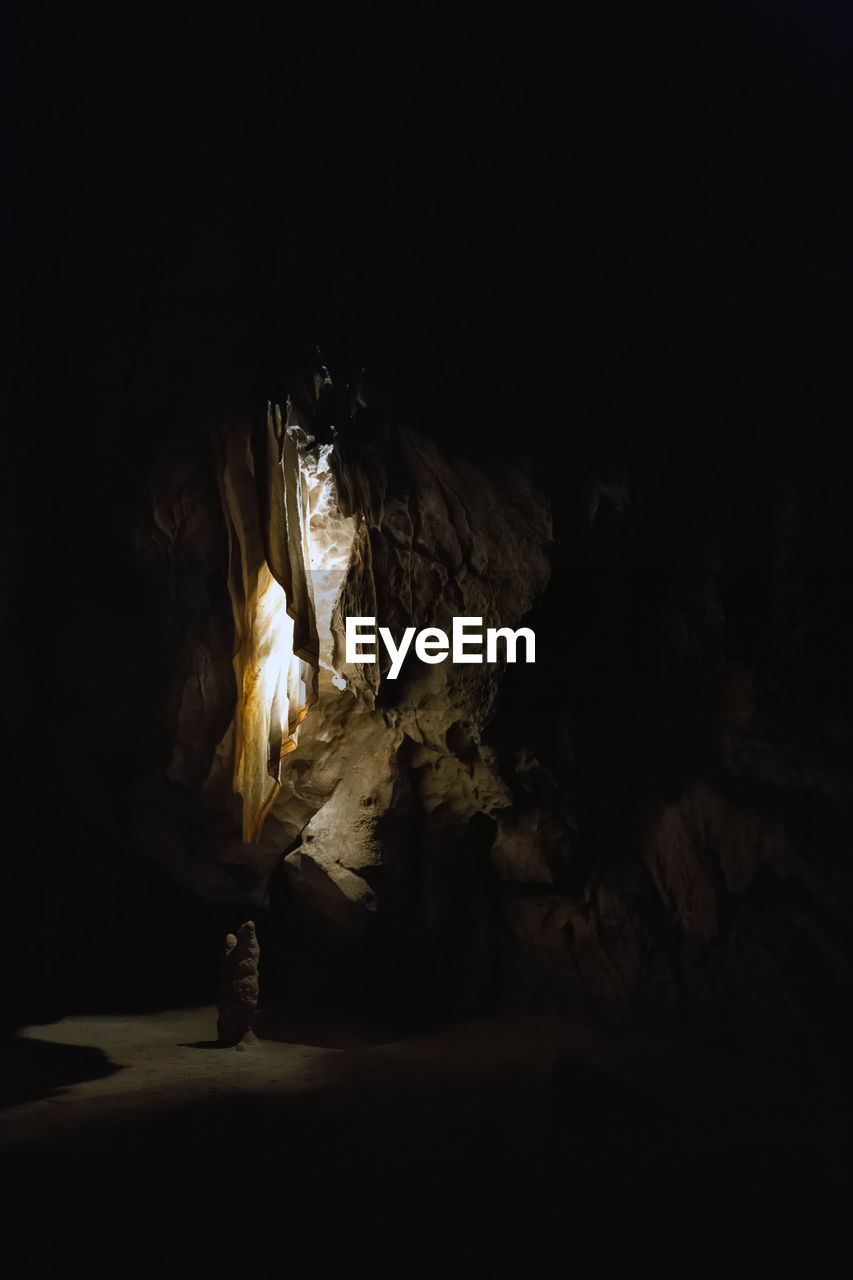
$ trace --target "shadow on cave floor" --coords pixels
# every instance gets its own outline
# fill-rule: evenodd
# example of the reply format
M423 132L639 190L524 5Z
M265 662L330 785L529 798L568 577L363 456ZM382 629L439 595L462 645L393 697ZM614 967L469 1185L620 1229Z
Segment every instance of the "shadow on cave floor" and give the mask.
M122 1069L111 1063L101 1049L84 1045L55 1043L45 1040L27 1038L7 1037L0 1046L0 1109L43 1098L53 1099L60 1089L87 1081L103 1079Z
M228 1049L200 1054L191 1046L209 1039L217 1013L213 1007L120 1018L71 1018L38 1032L62 1049L86 1052L108 1069L84 1077L57 1097L42 1097L7 1109L0 1119L0 1138L15 1170L15 1195L21 1216L34 1205L41 1216L62 1212L81 1222L96 1204L100 1222L125 1223L153 1200L188 1218L188 1195L201 1197L205 1230L215 1239L218 1214L231 1215L233 1227L271 1212L301 1234L347 1212L364 1214L361 1231L416 1231L432 1237L459 1219L467 1232L494 1234L533 1222L538 1232L570 1222L582 1233L600 1212L617 1218L631 1210L682 1223L698 1213L714 1235L759 1228L762 1202L789 1233L818 1216L831 1233L841 1222L834 1205L846 1203L850 1148L847 1120L823 1098L801 1094L785 1075L663 1040L612 1038L552 1016L498 1017L461 1024L391 1042L344 1048L319 1044L317 1033L297 1043L292 1025L279 1028L283 1040L261 1039L241 1053Z
M261 1039L286 1044L300 1044L323 1048L346 1050L358 1050L399 1041L404 1037L400 1030L356 1016L352 1017L340 1011L329 1011L318 1016L279 1007L270 1009L259 1009L255 1024L256 1033Z

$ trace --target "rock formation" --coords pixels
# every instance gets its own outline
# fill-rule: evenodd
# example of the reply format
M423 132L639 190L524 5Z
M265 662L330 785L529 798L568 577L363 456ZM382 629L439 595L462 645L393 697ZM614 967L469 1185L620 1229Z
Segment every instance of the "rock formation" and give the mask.
M690 551L706 568L677 575L596 572L595 565L655 556L664 531L636 524L637 494L616 493L588 520L588 495L578 481L576 528L564 524L557 572L546 491L508 458L467 457L414 431L364 416L361 394L338 408L334 434L311 417L310 396L298 412L273 410L257 431L232 423L211 460L232 477L228 484L160 489L151 536L142 542L154 572L196 584L183 601L168 593L168 623L178 637L170 728L172 784L192 799L193 856L186 812L150 781L138 797L139 839L195 896L267 909L273 886L288 915L277 927L316 937L342 958L331 987L360 973L347 957L372 953L385 981L397 973L406 998L466 1010L507 996L520 1003L583 1002L634 1022L687 1026L725 1037L807 1034L821 1016L810 981L790 978L805 955L832 1023L851 979L849 953L840 942L850 911L849 879L827 849L850 796L843 720L779 718L768 693L808 635L801 622L809 607L818 626L822 601L807 601L796 576L761 579L766 599L742 594L712 540ZM535 667L426 665L408 656L397 680L387 680L387 653L373 665L345 662L343 619L372 616L398 636L409 626L450 628L452 616L481 616L484 627L528 624L539 609ZM273 679L266 663L277 623L309 638ZM766 613L765 669L740 649ZM296 616L259 607L265 592L280 590ZM777 520L783 568L794 526L783 510ZM330 548L334 575L316 591L312 576ZM301 542L290 557L270 549L299 525ZM701 528L725 527L726 510L708 507ZM698 709L679 716L665 709L685 701Z
M259 948L254 922L248 921L242 925L236 935L229 933L225 940L218 1003L218 1040L223 1047L235 1046L252 1035L258 999L258 972Z
M389 56L351 5L353 41L328 39L323 5L294 52L289 31L264 40L263 57L229 57L229 27L196 57L168 56L167 92L151 95L105 58L103 91L78 95L79 58L54 59L25 81L24 190L33 192L33 260L21 269L20 333L43 317L15 357L21 461L7 456L10 557L0 556L7 644L11 803L28 836L9 841L6 939L22 981L59 1008L176 998L176 971L200 999L210 981L203 959L234 920L264 920L266 982L279 945L305 966L274 962L283 979L329 964L328 990L399 978L399 1008L583 1002L647 1026L652 1020L723 1038L840 1028L851 985L853 788L853 509L846 441L850 384L840 263L847 261L846 132L839 111L836 41L804 41L707 3L694 23L589 5L573 51L513 22L496 44L472 23L427 21ZM341 617L371 615L394 634L466 615L537 631L536 664L521 670L406 663L400 676L339 658ZM157 184L138 164L158 103ZM527 63L535 92L514 92L515 69ZM395 6L419 24L434 6ZM154 918L164 945L146 948ZM115 93L127 114L102 109Z

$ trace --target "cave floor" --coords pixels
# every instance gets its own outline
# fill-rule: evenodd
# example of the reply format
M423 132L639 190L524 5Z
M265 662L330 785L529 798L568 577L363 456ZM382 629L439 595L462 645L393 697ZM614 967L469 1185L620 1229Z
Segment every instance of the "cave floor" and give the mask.
M721 1226L766 1211L778 1219L790 1201L801 1219L813 1211L833 1225L847 1184L849 1132L832 1090L803 1089L786 1073L664 1039L604 1035L582 1021L551 1016L491 1017L397 1040L340 1026L264 1021L264 1037L242 1051L215 1047L216 1010L210 1007L121 1016L74 1017L24 1029L12 1043L6 1107L0 1112L0 1142L14 1170L19 1205L111 1205L110 1217L157 1196L181 1204L191 1188L212 1212L240 1213L234 1204L269 1199L290 1219L323 1221L343 1208L401 1222L416 1211L432 1233L458 1215L467 1223L560 1223L568 1212L584 1221L602 1206L649 1207L680 1219L700 1208Z

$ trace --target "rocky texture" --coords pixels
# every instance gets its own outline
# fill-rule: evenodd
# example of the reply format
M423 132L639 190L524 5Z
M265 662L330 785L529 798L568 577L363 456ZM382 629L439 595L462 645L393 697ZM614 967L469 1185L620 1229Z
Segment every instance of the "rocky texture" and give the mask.
M269 411L267 429L270 474L279 481L272 484L271 510L281 504L277 519L263 517L248 433L235 428L224 434L221 480L222 499L229 541L229 589L234 615L234 668L238 692L229 751L233 759L233 786L242 798L242 842L256 842L279 787L282 757L295 748L298 727L316 696L316 674L319 663L317 634L310 583L310 567L307 537L307 493L299 467L297 445ZM276 544L279 531L285 540L283 547ZM269 547L278 547L278 555L272 555Z
M787 508L755 515L774 527L779 571L746 579L726 563L743 533L728 529L729 511L705 498L700 544L682 550L698 567L676 572L610 571L657 558L664 535L651 519L640 466L632 488L621 472L598 467L576 482L576 526L565 528L557 571L549 580L550 522L544 492L506 462L476 460L364 414L358 390L329 406L330 381L314 383L338 432L311 419L311 395L303 396L293 442L320 548L332 548L342 591L324 630L316 695L273 779L262 750L270 801L253 843L244 841L245 806L233 789L236 721L225 731L235 689L227 643L226 550L219 492L173 466L159 498L153 539L167 563L164 581L186 581L184 599L171 589L169 623L181 641L171 724L171 778L191 802L176 821L175 799L151 779L139 793L138 839L195 893L265 909L273 899L287 906L274 928L295 939L305 930L342 958L331 985L358 975L365 954L413 1000L466 1010L505 996L523 1004L583 1002L635 1023L685 1027L722 1039L799 1042L837 1024L850 982L850 881L835 845L850 824L850 736L844 713L821 705L784 708L786 671L804 671L840 624L797 563L796 521ZM408 626L443 626L458 614L481 616L487 625L535 625L540 643L536 667L426 666L409 657L397 681L387 681L387 657L373 665L344 663L343 618L374 615L397 636ZM265 473L247 430L231 429L244 470L243 526L256 509L257 531L241 573L263 573ZM344 528L352 537L346 574L341 571Z
M425 439L410 432L389 432L382 445L382 469L372 466L370 446L332 459L341 510L336 515L330 495L329 445L315 448L321 481L310 517L316 543L336 549L344 521L355 528L346 576L336 561L331 572L344 581L330 624L329 653L348 690L335 688L330 670L321 669L317 700L298 727L291 722L289 753L276 753L285 717L277 713L277 689L267 688L263 672L274 666L272 624L289 625L285 609L271 609L268 625L262 602L279 586L267 567L262 536L263 504L254 498L246 435L235 429L225 456L223 495L232 541L229 557L236 635L237 708L233 725L211 751L214 728L208 707L226 701L232 680L221 659L199 645L187 655L195 670L187 676L174 724L172 778L188 786L198 782L179 764L204 741L211 764L202 794L208 814L208 852L194 871L184 857L184 872L205 892L216 892L214 866L243 867L256 873L259 894L283 852L294 891L324 881L328 911L342 898L348 914L376 908L364 874L383 861L375 824L392 806L395 788L416 786L419 808L439 826L463 826L475 813L490 814L509 803L506 785L483 733L494 713L503 666L424 665L411 656L397 681L385 681L386 654L378 664L349 666L344 662L343 617L353 614L376 616L397 635L408 625L449 627L455 613L483 617L484 626L517 626L547 581L550 526L545 502L523 477L506 466L489 473L445 457ZM243 796L241 833L232 828L242 806L231 794L232 783ZM153 797L149 789L140 805L150 823ZM161 517L158 523L176 540L184 535ZM216 698L209 685L218 680L223 688ZM244 776L251 755L253 783Z
M672 21L626 7L584 13L573 51L542 38L541 22L513 23L488 48L474 19L387 52L353 7L351 40L327 42L321 7L301 42L264 40L263 51L291 47L288 77L236 56L231 17L204 56L163 58L156 31L138 83L110 58L89 58L99 90L79 96L80 58L18 59L26 78L22 190L33 190L32 258L21 257L21 319L43 318L16 356L22 465L7 457L15 553L8 585L14 811L28 822L24 840L8 839L9 988L114 1001L175 998L175 972L211 971L213 946L235 917L292 938L310 913L346 942L351 967L389 934L394 956L472 994L511 985L520 1000L591 998L633 1018L665 1017L699 1030L754 1018L837 1027L849 956L853 609L847 428L850 393L843 306L845 130L838 97L837 50L734 19ZM257 537L276 583L294 575L276 429L265 408L290 394L302 428L327 447L343 504L359 523L347 598L406 617L444 592L452 612L484 559L486 588L524 556L513 517L506 552L481 514L468 534L462 512L507 498L487 459L496 452L510 473L528 453L555 512L558 570L536 604L540 654L533 672L507 672L495 718L473 689L447 690L376 685L376 669L350 672L351 701L313 705L256 845L243 843L244 803L234 791L235 625L216 438L251 440ZM337 400L321 369L294 379L285 365L320 334L345 364L394 384L388 431L365 424L357 376ZM380 819L366 821L343 788L363 760L346 746L358 738ZM265 749L251 760L262 810L274 786ZM400 440L399 424L411 423L442 448ZM526 62L535 93L506 91ZM171 942L149 954L152 917ZM160 174L140 172L140 138Z
M235 635L233 666L203 631L175 665L170 777L179 790L170 793L153 779L136 783L137 841L197 894L267 907L271 881L285 876L289 900L300 917L327 938L355 942L380 930L389 969L423 951L425 966L443 966L442 989L452 989L459 966L470 973L471 990L493 984L494 876L483 848L493 817L514 802L504 768L486 737L506 671L505 665L424 665L411 654L397 680L388 682L385 651L375 665L345 664L342 620L348 615L372 615L398 635L408 626L450 628L453 615L480 616L485 626L518 626L548 581L551 531L547 503L523 474L504 462L479 466L443 451L418 433L384 426L342 432L334 447L310 437L311 417L302 407L299 426L273 444L280 415L273 415L252 451L247 430L232 425L213 453L221 484L193 494L196 522L214 528L224 515L227 537L200 544L190 522L175 519L160 497L154 531L140 541L155 574L173 575L179 562L202 563L221 610L224 581L228 581ZM269 686L272 628L290 625L286 609L263 610L265 597L283 587L270 571L266 547L276 535L268 468L287 455L287 439L296 450L307 527L302 562L330 553L341 593L330 617L323 618L316 697L306 696L298 724L289 723L289 751L273 750L285 737L285 716L277 712L279 681ZM186 624L180 599L171 594L163 615L176 649ZM233 696L235 674L238 688L233 721L223 734L221 710ZM306 595L314 602L314 573L307 574ZM339 565L352 537L346 573ZM210 763L202 786L198 781L204 759ZM464 920L471 918L474 956Z
M235 724L222 736L222 715L234 683L215 632L199 618L173 723L172 776L198 795L199 853L175 829L173 803L151 784L140 805L140 836L194 892L267 906L271 884L286 884L286 932L299 919L344 958L369 944L414 1000L475 1009L505 993L520 1004L582 1002L634 1023L679 1026L746 1043L811 1038L836 1020L852 975L843 936L850 923L850 885L830 846L849 801L844 724L780 714L767 694L768 674L731 642L746 604L723 571L629 582L634 595L618 603L625 579L612 578L597 621L576 591L591 579L559 576L543 599L536 669L421 664L410 656L396 682L386 680L387 663L346 665L342 621L348 615L375 616L398 636L406 626L449 626L452 615L482 616L485 625L520 625L548 583L550 528L546 501L523 475L504 465L478 467L409 431L384 427L340 432L336 445L310 444L310 414L302 410L302 469L323 470L315 501L319 537L334 546L344 520L354 529L347 574L330 620L315 701L293 736L253 844L243 841L241 797L233 792ZM573 697L583 703L585 671L594 689L616 651L630 664L633 643L648 644L654 631L670 684L698 708L668 721L640 711L569 715ZM215 536L217 494L212 490L160 504L156 535L178 554L205 558L213 583L223 564ZM612 492L596 474L577 503L588 546L631 538L631 495L623 481ZM796 644L795 620L803 592L782 591L782 578L767 587L778 645ZM501 709L500 688L508 674L526 700L509 723ZM573 585L575 621L566 627L558 612L567 581ZM262 573L263 539L257 536L243 571ZM251 461L245 449L245 510L252 511ZM616 790L610 797L602 783L610 765ZM565 671L554 660L554 646L564 645ZM201 788L202 759L211 761Z
M675 804L664 807L650 827L643 861L625 858L569 894L522 881L533 855L529 849L515 859L515 884L508 898L513 928L523 960L518 972L519 999L579 999L636 1025L687 1027L700 1036L752 1049L771 1044L795 1046L844 1035L845 1009L853 976L844 937L849 926L848 887L840 898L818 896L808 886L813 879L806 850L794 851L774 818L763 832L762 817L699 785Z
M252 1034L258 999L258 965L260 950L253 921L243 923L236 935L228 933L225 940L218 1003L218 1038L221 1045L228 1047L236 1045Z
M631 571L574 576L577 628L565 630L567 663L563 740L553 734L549 763L564 761L557 788L539 787L529 813L502 816L494 852L520 961L514 976L519 1000L579 1000L635 1025L666 1025L719 1041L801 1055L809 1071L822 1054L844 1048L853 971L849 942L853 913L853 882L846 859L838 856L853 831L850 780L853 740L849 716L849 677L838 646L845 631L845 584L809 567L801 500L781 488L765 494L751 518L739 511L740 528L716 492L689 526L679 554L693 568L661 571L656 562L686 497L672 496L673 510L598 512L589 535L579 536L575 564L636 565ZM776 568L743 570L744 547L762 538L762 559ZM568 795L577 828L566 835L562 812Z
M454 614L484 617L484 625L517 626L547 579L550 529L545 503L522 478L507 470L491 475L446 459L425 439L401 432L386 453L383 473L338 459L341 506L359 517L347 579L333 618L334 664L347 682L347 693L337 694L328 685L302 727L299 745L285 763L280 791L263 834L280 848L299 841L284 862L295 900L350 937L362 936L383 910L419 935L434 930L436 909L429 883L412 883L411 856L427 837L451 848L476 815L492 815L510 802L495 754L482 739L494 710L503 672L500 666L425 665L410 657L396 682L383 679L388 660L349 665L344 661L343 622L344 616L376 616L397 635L407 626L435 625L449 629Z

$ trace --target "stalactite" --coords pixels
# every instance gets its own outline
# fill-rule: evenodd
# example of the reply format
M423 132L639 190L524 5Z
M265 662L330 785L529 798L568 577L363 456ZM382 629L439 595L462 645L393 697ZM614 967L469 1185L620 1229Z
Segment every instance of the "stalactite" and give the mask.
M237 704L234 717L233 786L243 799L243 840L247 843L258 840L264 820L279 790L281 758L295 748L299 723L306 713L315 685L316 667L294 651L297 624L288 605L287 593L268 563L252 454L247 429L235 429L223 446L220 482L229 543L229 585L235 628L234 668L237 686ZM315 633L312 615L300 633ZM301 562L301 553L289 558Z
M340 514L329 460L332 444L319 444L276 405L268 405L263 451L252 449L248 430L233 430L223 442L221 458L221 492L229 539L229 585L235 624L234 664L238 693L234 725L233 786L243 798L243 841L256 842L277 796L281 780L281 760L297 747L299 726L318 695L318 673L322 666L339 690L345 685L336 668L331 616L346 577L357 520Z

